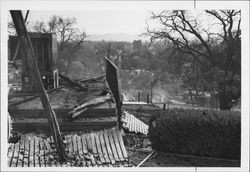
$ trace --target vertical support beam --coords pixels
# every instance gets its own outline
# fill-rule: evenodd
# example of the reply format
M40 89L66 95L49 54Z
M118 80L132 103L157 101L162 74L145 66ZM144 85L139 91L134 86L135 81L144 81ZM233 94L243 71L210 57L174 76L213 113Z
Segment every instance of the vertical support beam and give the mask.
M118 84L117 68L109 59L105 57L106 61L106 79L110 89L112 93L116 103L117 114L118 126L120 130L121 128L121 114L122 114L121 110L122 102L120 96L121 98L119 83Z
M16 58L19 50L20 45L20 41L18 39L16 48L13 59L14 65L16 65L15 60L16 62ZM29 10L27 10L24 21L26 23L29 13Z
M147 94L147 104L149 104L149 94Z
M67 156L65 151L63 142L58 123L56 117L56 115L51 106L50 103L48 96L43 86L40 74L36 60L35 54L24 22L22 14L20 10L12 10L10 11L12 19L16 29L17 34L19 38L20 43L23 48L24 52L26 55L28 65L32 72L31 73L32 78L34 82L36 89L40 97L43 107L45 111L48 115L47 117L49 124L51 128L52 135L54 139L57 150L62 161L63 160L67 160Z
M153 82L151 80L151 105L153 102Z
M164 103L163 106L163 110L165 113L166 109L166 103Z
M138 102L140 102L140 96L141 98L140 93L140 92L138 92Z

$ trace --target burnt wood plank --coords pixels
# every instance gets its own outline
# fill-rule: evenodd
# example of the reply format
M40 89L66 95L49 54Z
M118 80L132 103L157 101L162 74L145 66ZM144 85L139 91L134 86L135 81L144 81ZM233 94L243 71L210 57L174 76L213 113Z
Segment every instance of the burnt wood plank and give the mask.
M108 153L106 147L105 141L103 135L104 134L100 134L99 136L101 144L104 157L105 160L108 165L110 162L111 162L108 156Z
M86 133L86 138L89 155L90 160L91 159L92 166L96 166L96 162L94 157L93 154L93 149L90 137L90 134L88 133Z
M136 121L137 133L141 132L140 131L140 127L139 129L140 125L140 122L137 118Z
M81 162L82 162L83 166L86 166L86 161L85 163L84 155L82 147L81 137L79 136L77 136L76 139L77 144L78 154L79 157Z
M146 131L146 127L145 124L142 124L142 132L144 135Z
M73 80L68 77L61 74L59 74L60 77L65 80L70 84L77 87L82 91L88 91L88 88L85 86L84 86L79 82Z
M69 141L68 143L69 137L68 139L69 136L68 135L64 135L64 139L65 137L64 142L66 144L65 146L65 150L69 155Z
M140 132L143 133L144 133L143 130L144 125L141 121L140 124Z
M132 119L133 117L133 131L136 132L136 121L133 115Z
M40 164L39 160L40 162L39 157L39 142L37 138L38 137L34 137L35 146L34 147L34 157L35 155L34 159L34 163L35 167L36 167L40 166Z
M52 146L53 145L52 149L51 149L54 155L53 158L54 156L54 163L56 167L61 167L61 164L59 162L59 156L57 152L57 150L55 146L55 144L54 137L52 136L50 138L52 144L53 142Z
M96 133L95 135L95 139L97 148L97 150L101 163L104 164L105 163L105 159L104 159L102 150L100 140L98 134L100 133Z
M121 161L124 161L125 160L123 156L121 148L120 149L119 141L117 137L116 130L115 129L111 129L112 136L114 137L115 144L117 151L119 157Z
M34 137L29 137L30 143L29 159L29 167L34 167L35 166L34 163L34 150L35 146L34 141Z
M135 118L133 118L134 120L134 132L137 133L137 123L135 122L137 122Z
M87 143L86 138L86 134L82 134L84 135L81 135L82 146L84 155L85 163L86 161L86 166L88 167L93 166L91 164L91 160L89 156Z
M131 125L131 130L129 131L133 131L134 122L133 119L132 115L130 115Z
M44 154L43 144L40 138L39 141L39 156L40 160L39 158L40 162L40 166L43 167L45 166L45 163Z
M28 167L29 165L29 158L30 144L29 138L26 134L24 137L24 161L23 165L24 167Z
M73 157L74 156L73 151L73 143L71 137L71 135L69 134L67 135L65 135L66 144L65 151L68 153L69 157ZM70 166L72 166L72 162L70 160L67 164Z
M117 68L109 59L105 57L106 61L106 78L107 82L115 100L116 104L117 113L118 121L118 127L121 128L121 114L122 116L121 107L122 103L120 89L119 83L118 79Z
M73 144L71 136L69 136L68 139L68 145L69 155L72 155L73 153Z
M91 141L91 145L93 152L94 155L97 154L97 150L96 146L94 133L90 132L92 133L89 133L90 139Z
M18 165L17 163L18 168L19 167L23 167L23 162L24 148L24 137L22 136L20 141L19 148Z
M116 162L119 162L120 160L120 159L117 152L114 141L112 134L110 130L107 130L107 134L109 139L112 151Z
M98 153L97 143L96 142L95 135L97 135L97 133L92 133L91 131L90 136L90 137L93 149L93 154L97 164L100 165L102 164L100 157Z
M12 167L17 167L18 160L19 148L19 143L18 141L15 145L14 143L14 152L12 162L11 166L12 164Z
M78 152L77 151L76 135L74 135L76 134L72 135L71 139L72 138L73 152L75 156Z
M8 148L8 166L11 167L14 153L14 144L10 144Z
M83 156L83 153L81 141L79 136L77 136L76 139L77 146L77 150L79 157Z
M51 167L51 164L49 158L49 151L50 147L49 144L48 144L46 139L44 139L43 141L42 139L42 144L44 147L44 158L45 162L44 162L46 167Z
M128 158L127 151L126 151L122 137L122 135L120 131L118 129L116 133L119 141L119 142L123 155L123 156L125 159L126 161Z
M80 119L75 121L71 121L67 119L58 119L60 127L61 127L61 131L67 131L65 132L72 131L92 130L100 130L105 128L109 128L113 127L117 125L116 120L116 118L112 117L110 118L103 118L95 119L91 118L85 119ZM34 118L36 119L28 118L15 118L13 121L12 125L13 127L13 131L28 132L33 132L39 130L43 132L48 132L49 130L46 118Z
M31 92L31 93L19 93L19 95L17 93L17 96L24 96L25 98L23 100L16 102L12 102L8 104L8 108L9 108L8 110L12 111L12 109L15 109L17 105L28 102L28 101L32 101L32 100L37 98L38 97L40 96L35 92ZM52 89L47 91L47 93L51 93L64 87L62 86L60 86L60 87ZM16 112L18 113L17 110ZM24 95L26 94L26 96Z
M129 131L133 132L134 130L134 121L132 115L131 116L131 130Z
M133 122L130 114L129 117L129 131L132 131L132 123L133 125L132 121Z
M93 154L93 150L91 142L89 133L84 134L87 136L85 138L87 142L87 148L89 153L92 154Z
M84 134L85 135L81 135L82 147L84 155L85 154L87 154L88 153L86 139L85 140L86 135Z
M111 95L109 94L108 94L104 96L100 96L93 99L89 100L86 102L75 108L71 111L67 115L73 119L79 117L79 116L81 113L86 111L87 109L94 108L94 107L102 105L108 102L112 102L112 100L113 100Z
M141 128L140 130L141 125L141 121L139 120L138 119L137 126L138 133L141 133Z
M139 121L135 118L136 131L137 134L140 130L139 129Z
M109 140L106 129L100 132L104 133L103 134L105 143L106 143L107 150L109 157L111 161L111 164L115 164L115 161L112 151Z
M9 112L11 117L15 117L40 118L46 118L46 114L43 109L31 109L9 108ZM116 116L115 112L115 108L97 108L95 109L87 109L84 113L83 111L80 115L81 119L83 117L89 118L104 117L114 117ZM54 109L54 110L56 114L57 118L64 118L72 109Z
M55 163L55 159L53 153L53 149L50 145L49 150L49 159L51 167L55 167L56 166ZM51 137L49 137L46 139L49 144L51 145L52 143Z

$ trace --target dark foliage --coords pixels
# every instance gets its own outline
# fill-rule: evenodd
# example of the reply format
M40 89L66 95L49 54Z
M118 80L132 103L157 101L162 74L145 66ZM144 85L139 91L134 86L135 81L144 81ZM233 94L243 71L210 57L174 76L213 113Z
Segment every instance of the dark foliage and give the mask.
M152 144L153 149L173 153L192 155L223 158L230 159L240 159L240 155L241 149L240 150L241 140L241 121L240 112L228 111L188 110L178 109L174 109L172 110L167 110L165 113L154 115L150 118L149 123L149 137Z

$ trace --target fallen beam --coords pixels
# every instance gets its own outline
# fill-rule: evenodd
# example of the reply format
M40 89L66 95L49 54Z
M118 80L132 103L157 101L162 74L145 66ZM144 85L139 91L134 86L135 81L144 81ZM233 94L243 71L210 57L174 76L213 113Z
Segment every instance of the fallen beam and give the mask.
M79 81L79 82L84 83L98 82L99 80L103 80L104 79L106 75L102 75L100 76L99 76L87 79Z
M136 166L137 167L139 167L145 162L155 153L157 152L155 151L154 151L148 155L143 161Z
M78 116L82 113L86 111L87 109L92 107L97 106L104 103L108 101L112 101L112 96L109 94L105 95L107 96L98 97L87 102L74 109L67 114L72 116L70 117L73 118L74 118Z
M23 103L30 101L40 96L39 95L39 94L36 93L36 94L30 97L26 98L23 100L17 102L9 103L8 106L9 108L20 104ZM51 93L64 87L65 86L60 86L60 87L52 89L47 91L47 93Z
M41 77L36 58L28 32L27 32L22 13L20 10L10 10L11 16L21 45L23 49L27 59L27 64L31 71L32 80L33 80L36 90L37 90L44 108L48 115L47 118L49 122L49 126L51 127L51 131L54 139L57 150L61 159L65 161L66 159L67 161L67 156L65 150L64 151L64 146L58 123L56 117L55 113L52 108L50 104L50 101L46 92L43 85Z
M77 87L82 91L86 91L89 89L78 82L73 80L68 77L61 74L58 75L65 80L70 84Z

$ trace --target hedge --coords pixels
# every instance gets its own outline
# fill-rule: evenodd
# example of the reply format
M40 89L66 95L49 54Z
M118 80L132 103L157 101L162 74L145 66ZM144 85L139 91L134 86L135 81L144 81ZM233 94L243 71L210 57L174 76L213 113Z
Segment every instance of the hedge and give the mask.
M168 110L161 114L151 116L149 123L149 133L148 133L153 149L171 153L192 155L208 157L212 157L230 159L240 159L241 145L241 113L234 111L218 111L206 110L172 109L173 110Z

